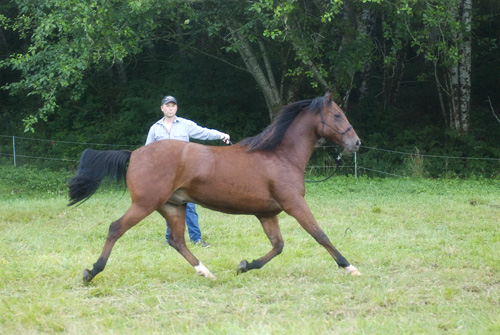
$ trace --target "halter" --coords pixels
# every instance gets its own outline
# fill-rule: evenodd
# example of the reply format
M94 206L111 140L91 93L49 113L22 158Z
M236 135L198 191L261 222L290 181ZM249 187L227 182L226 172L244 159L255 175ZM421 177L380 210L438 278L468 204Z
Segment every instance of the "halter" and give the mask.
M337 133L341 134L342 137L341 138L349 131L353 128L352 125L349 125L346 129L345 131L341 132L335 129L326 123L322 114L322 111L320 111L320 114L322 126L322 136L324 139L324 127L325 125L329 128L336 132Z
M318 183L323 182L333 177L335 174L338 168L342 163L342 153L339 148L337 155L337 157L333 160L335 160L336 166L333 172L327 177L321 180L304 180L305 182L312 183ZM322 111L320 111L320 114L322 126L322 136L324 139L324 127L325 125L337 133L341 134L342 138L349 131L353 128L351 124L342 132L339 131L335 129L326 123L322 114Z

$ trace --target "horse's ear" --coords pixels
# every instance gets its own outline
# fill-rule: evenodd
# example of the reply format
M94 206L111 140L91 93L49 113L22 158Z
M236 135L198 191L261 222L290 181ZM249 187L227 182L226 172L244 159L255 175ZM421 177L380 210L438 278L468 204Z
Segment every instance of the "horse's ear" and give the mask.
M334 101L334 93L332 92L327 92L326 97L327 95L327 102L329 103Z

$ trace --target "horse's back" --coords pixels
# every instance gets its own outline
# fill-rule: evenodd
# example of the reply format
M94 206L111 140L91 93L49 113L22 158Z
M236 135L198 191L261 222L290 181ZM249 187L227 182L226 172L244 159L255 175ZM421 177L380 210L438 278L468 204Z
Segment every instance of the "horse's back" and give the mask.
M210 160L213 155L223 147L208 146L196 143L168 139L157 141L144 146L138 149L133 152L130 161L129 169L137 169L143 173L151 173L155 171L169 169L170 173L174 172L172 168L176 170L187 168L204 161Z
M208 166L212 165L218 160L213 157L220 157L219 153L223 147L208 146L195 143L176 140L161 140L149 144L135 150L131 155L127 174L127 184L132 191L144 193L149 192L158 192L158 188L163 188L168 192L184 186L183 184L189 183L192 178L201 178L206 174Z

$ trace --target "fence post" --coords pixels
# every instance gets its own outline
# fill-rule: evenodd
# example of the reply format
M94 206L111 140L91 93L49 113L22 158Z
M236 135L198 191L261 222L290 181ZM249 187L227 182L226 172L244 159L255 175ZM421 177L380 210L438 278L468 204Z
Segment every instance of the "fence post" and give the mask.
M13 155L14 163L14 167L17 167L16 162L16 152L15 148L16 150L15 143L15 136L11 137L13 138Z
M356 180L357 178L357 154L358 153L354 152L354 163L355 175Z

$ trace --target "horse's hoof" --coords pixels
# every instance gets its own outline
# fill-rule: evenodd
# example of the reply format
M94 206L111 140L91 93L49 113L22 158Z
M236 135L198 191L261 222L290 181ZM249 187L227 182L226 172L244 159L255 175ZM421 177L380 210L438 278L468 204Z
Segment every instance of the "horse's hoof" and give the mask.
M247 260L242 260L244 261L241 261L237 269L237 275L241 274L239 273L244 273L248 271L248 264Z
M83 274L83 280L85 283L89 283L93 278L92 274L91 273L88 269L84 269Z
M346 272L352 276L360 276L361 274L359 270L355 267L351 265L345 268Z
M195 265L194 268L197 272L198 274L199 275L212 280L216 280L216 278L200 261L199 263L196 267Z

